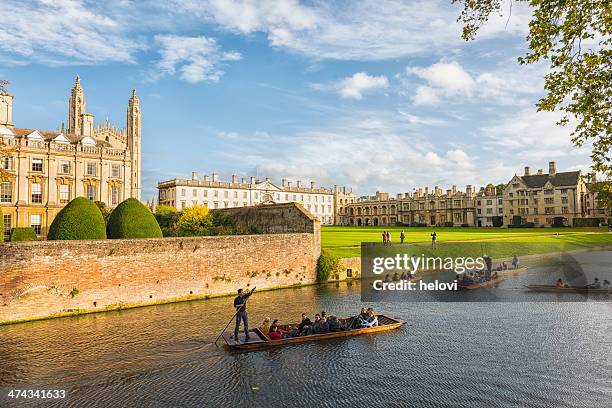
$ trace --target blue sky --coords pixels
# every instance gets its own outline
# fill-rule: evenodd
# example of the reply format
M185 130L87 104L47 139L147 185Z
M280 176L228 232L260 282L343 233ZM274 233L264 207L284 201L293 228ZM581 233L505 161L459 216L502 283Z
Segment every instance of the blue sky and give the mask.
M148 2L113 0L104 2L72 1L9 1L0 2L0 77L11 81L9 89L14 95L14 123L20 127L55 129L66 121L68 96L76 74L80 74L90 114L124 127L127 102L133 86L138 90L143 114L143 196L147 199L156 193L156 181L218 171L224 179L231 175L314 180L322 186L347 185L363 196L381 190L394 194L427 185L444 187L506 182L526 165L547 170L548 160L556 160L560 169L588 169L588 149L573 149L569 135L571 129L556 126L557 114L535 113L534 104L543 93L543 78L547 66L521 67L515 59L524 52L530 9L514 4L511 17L496 17L484 27L477 41L468 43L460 39L460 25L455 21L460 10L449 1L359 2L239 1L224 0Z

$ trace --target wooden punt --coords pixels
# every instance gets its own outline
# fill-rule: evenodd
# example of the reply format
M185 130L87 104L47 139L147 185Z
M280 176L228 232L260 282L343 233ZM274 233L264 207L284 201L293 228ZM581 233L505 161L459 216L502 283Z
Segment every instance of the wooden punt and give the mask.
M379 325L375 327L358 329L347 330L322 334L317 334L288 338L280 340L271 340L258 328L249 330L250 339L246 343L243 332L239 332L239 342L234 341L232 332L224 332L222 336L227 347L238 350L247 349L255 349L269 347L275 347L306 342L315 341L366 334L391 330L396 329L406 324L406 321L397 318L393 318L383 315L378 315ZM286 329L289 326L298 326L299 324L279 326ZM349 318L340 318L341 323L345 323Z
M532 292L543 292L566 293L570 293L593 294L609 294L611 290L610 288L594 289L593 288L579 287L558 288L553 285L526 285L525 287Z
M480 282L468 285L458 285L459 290L460 289L467 290L472 290L487 287L495 286L505 280L505 278L496 278L498 279L481 282Z
M494 269L493 272L497 272L499 276L505 276L517 274L522 273L527 271L529 269L525 266L521 267L520 267L513 269L509 269L498 271Z

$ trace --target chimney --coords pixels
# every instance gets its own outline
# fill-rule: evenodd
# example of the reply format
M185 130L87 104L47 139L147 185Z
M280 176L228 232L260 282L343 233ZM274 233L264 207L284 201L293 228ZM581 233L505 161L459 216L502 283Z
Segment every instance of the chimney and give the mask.
M450 196L452 192L452 190L448 189L446 191L447 196Z
M190 174L192 174L192 180L194 180L194 181L198 179L198 173L194 171Z
M0 94L0 125L9 127L13 126L12 119L12 114L13 96L9 94Z
M428 193L428 188L426 185L425 190L425 196L428 196L429 192Z
M401 193L397 193L396 195L396 199L399 200L403 199L402 198L402 194Z
M301 188L302 187L302 183L301 180L297 180L296 185L297 183L297 188Z
M311 181L310 186L311 189L315 189L315 182L313 181Z
M206 182L210 182L210 177L207 175L205 175L203 179L205 183Z
M466 185L466 195L470 196L471 194L472 196L472 192L473 186L471 185Z
M524 167L524 176L529 176L531 175L531 171L529 170L531 170L529 166L525 166L527 167Z
M256 180L254 176L251 176L250 179L250 184L255 184Z
M556 163L555 161L551 161L550 163L549 161L549 175L556 175Z
M237 175L232 175L232 183L236 184L237 182Z
M287 181L287 188L290 189L291 187L291 181Z
M537 175L543 175L543 171L542 169L538 169L537 171Z
M282 187L285 187L286 185L287 180L284 178L283 178L281 182Z
M451 191L453 195L455 195L457 190L456 187L456 185L452 185L451 187Z
M212 174L212 182L216 182L220 181L218 179L219 176L218 173L214 172Z
M243 178L245 177L241 178L241 184L245 184L245 178Z

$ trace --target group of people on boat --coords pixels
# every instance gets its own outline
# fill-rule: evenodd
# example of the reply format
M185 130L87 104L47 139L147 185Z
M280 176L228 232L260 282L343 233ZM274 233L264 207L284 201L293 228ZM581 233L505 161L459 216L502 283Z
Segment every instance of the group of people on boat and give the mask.
M499 279L498 271L489 272L486 270L482 271L476 271L466 272L459 277L458 280L460 286L468 286L474 284L486 282Z
M581 287L581 288L588 289L606 289L610 288L610 284L611 284L609 280L604 280L602 284L597 277L596 277L592 283ZM566 282L564 282L562 278L559 278L554 286L559 289L566 288L570 288L573 286L571 286Z
M315 314L314 321L309 318L306 313L302 313L302 319L299 325L293 326L289 325L285 326L281 326L278 319L271 321L270 317L265 318L260 329L266 335L272 340L279 340L296 337L337 332L362 328L378 326L378 319L375 312L372 308L362 308L359 314L343 321L334 315L328 317L325 311Z

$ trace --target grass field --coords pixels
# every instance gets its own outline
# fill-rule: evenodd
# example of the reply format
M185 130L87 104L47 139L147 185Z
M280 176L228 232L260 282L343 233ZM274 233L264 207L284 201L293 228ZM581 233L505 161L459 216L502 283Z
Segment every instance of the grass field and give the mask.
M345 227L332 226L322 227L321 238L322 248L339 257L354 257L360 255L360 242L382 242L382 231L390 231L392 243L399 243L400 232L404 231L406 238L405 243L429 243L431 239L430 235L435 229L439 243L452 242L485 242L528 243L533 245L527 253L535 253L554 252L562 247L566 250L578 249L604 245L612 245L612 233L608 233L606 228L526 228L522 229L490 228L443 228L421 227ZM524 253L528 248L524 245L519 245Z

